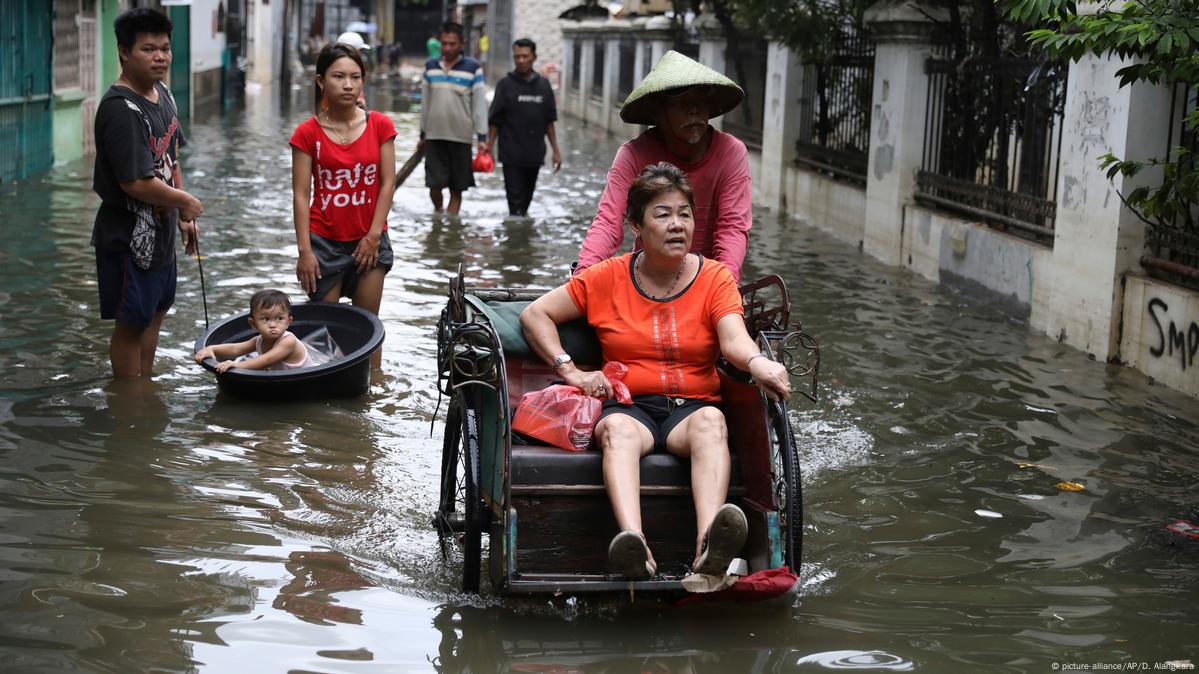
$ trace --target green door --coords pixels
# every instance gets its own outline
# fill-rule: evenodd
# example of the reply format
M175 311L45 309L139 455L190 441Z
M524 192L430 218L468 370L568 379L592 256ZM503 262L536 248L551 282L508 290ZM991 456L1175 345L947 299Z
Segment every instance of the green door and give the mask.
M46 171L53 163L52 108L51 84L52 80L52 3L41 0L4 0L0 5L0 146L6 149L0 153L0 184Z
M173 24L171 44L172 50L172 61L170 69L169 86L178 106L179 116L185 118L189 116L190 108L190 6L171 6L169 17Z

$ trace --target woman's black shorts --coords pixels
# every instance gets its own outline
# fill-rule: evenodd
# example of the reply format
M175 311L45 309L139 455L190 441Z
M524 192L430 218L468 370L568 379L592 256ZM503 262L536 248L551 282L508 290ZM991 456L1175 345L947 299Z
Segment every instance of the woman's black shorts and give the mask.
M675 427L693 413L704 407L718 407L713 403L708 401L684 398L669 397L662 395L634 395L632 405L626 405L611 399L603 401L600 419L613 414L620 413L633 417L648 429L653 437L655 450L665 450L666 440Z
M310 233L311 247L318 261L321 278L317 279L315 292L309 294L310 300L321 300L340 282L339 297L353 298L358 282L357 262L353 255L359 240L345 241L338 241ZM382 267L385 273L389 272L394 262L394 258L387 231L381 235L376 267Z

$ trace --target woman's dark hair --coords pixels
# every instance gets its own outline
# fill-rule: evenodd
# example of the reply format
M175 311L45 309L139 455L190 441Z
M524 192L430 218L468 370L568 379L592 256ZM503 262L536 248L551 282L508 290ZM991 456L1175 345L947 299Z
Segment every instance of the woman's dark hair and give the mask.
M114 21L114 31L118 45L132 50L138 34L165 35L170 36L173 30L173 25L169 18L157 11L147 8L135 8L121 13Z
M628 192L626 218L631 223L635 223L640 227L646 209L657 196L676 191L684 195L694 211L695 204L694 191L684 171L667 162L660 162L646 167L631 185Z
M256 311L260 309L270 308L278 306L282 306L290 316L291 312L290 298L283 292L275 289L265 289L256 292L251 298L250 303L251 316Z
M513 41L513 48L529 48L535 56L536 54L536 43L532 39L526 38L521 38Z
M348 45L340 43L328 43L319 53L316 63L316 74L323 79L328 69L334 62L343 57L352 59L359 67L364 79L367 73L367 68L358 50ZM321 109L322 88L314 82L314 110L318 115Z

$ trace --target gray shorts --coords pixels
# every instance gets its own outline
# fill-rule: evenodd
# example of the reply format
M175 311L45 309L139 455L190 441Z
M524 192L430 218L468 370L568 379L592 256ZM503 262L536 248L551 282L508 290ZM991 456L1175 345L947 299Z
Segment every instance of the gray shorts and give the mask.
M425 175L427 187L437 189L449 188L453 192L463 192L476 185L473 176L472 144L441 140L427 140L425 144Z
M357 271L357 263L353 255L359 240L345 241L338 241L310 233L310 238L312 249L318 261L321 278L317 279L315 292L309 294L309 300L321 300L339 283L342 284L338 296L352 298L356 289L360 276ZM389 272L394 262L394 258L387 230L381 236L376 268L382 267L385 273Z

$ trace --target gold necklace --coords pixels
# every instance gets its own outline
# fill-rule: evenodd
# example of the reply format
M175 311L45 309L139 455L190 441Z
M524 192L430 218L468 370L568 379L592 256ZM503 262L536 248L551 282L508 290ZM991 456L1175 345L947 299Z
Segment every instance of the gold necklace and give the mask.
M321 111L327 123L326 128L334 132L338 136L340 144L345 145L349 144L346 134L333 125L333 121L327 111ZM356 121L353 121L347 126L346 133L352 132L353 127L356 126Z
M685 254L670 286L663 294L657 295L649 292L640 273L640 268L644 259L644 250L638 254L637 260L634 265L634 274L639 285L649 294L651 298L660 299L670 297L682 276L683 272L686 267L689 254Z

